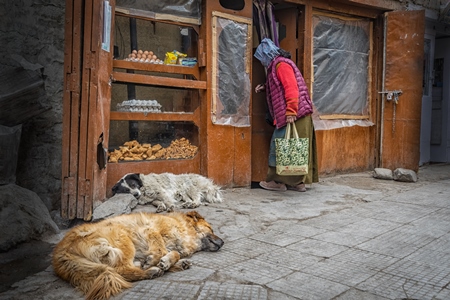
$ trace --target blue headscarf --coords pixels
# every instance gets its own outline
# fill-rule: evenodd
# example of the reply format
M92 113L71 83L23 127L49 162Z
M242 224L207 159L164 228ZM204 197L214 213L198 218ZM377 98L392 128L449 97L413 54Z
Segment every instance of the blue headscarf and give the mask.
M270 64L272 60L280 55L279 49L273 42L273 41L267 38L264 38L259 45L256 50L254 56L256 58L261 62L263 66L267 68Z

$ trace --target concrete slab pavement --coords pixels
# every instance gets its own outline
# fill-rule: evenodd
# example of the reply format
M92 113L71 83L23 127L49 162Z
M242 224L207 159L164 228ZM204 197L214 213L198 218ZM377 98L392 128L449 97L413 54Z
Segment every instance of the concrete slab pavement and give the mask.
M293 191L275 192L258 189L234 189L224 190L224 203L201 207L197 209L213 226L216 233L224 239L226 245L217 253L197 253L191 258L193 265L190 269L182 272L165 274L162 278L137 282L133 287L116 296L112 300L143 299L260 299L264 300L303 299L374 299L450 299L450 164L423 166L418 173L419 181L411 183L374 179L371 172L351 174L322 178L320 183L312 185L305 194ZM11 289L0 294L0 299L83 299L82 295L65 282L55 276L50 266L44 272L40 272L14 284ZM140 206L133 211L154 211L154 207Z

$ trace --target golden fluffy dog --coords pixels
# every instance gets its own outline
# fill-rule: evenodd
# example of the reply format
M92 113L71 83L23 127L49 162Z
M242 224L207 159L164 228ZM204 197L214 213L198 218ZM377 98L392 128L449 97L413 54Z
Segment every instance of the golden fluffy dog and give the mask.
M123 289L132 287L130 282L158 277L166 271L177 271L189 268L191 264L186 258L199 251L217 251L223 246L224 242L214 234L210 225L196 210L185 213L173 213L164 215L149 213L140 213L118 216L95 223L82 224L70 230L56 246L53 252L52 264L55 271L60 277L69 282L84 293L87 299L106 299L119 293Z

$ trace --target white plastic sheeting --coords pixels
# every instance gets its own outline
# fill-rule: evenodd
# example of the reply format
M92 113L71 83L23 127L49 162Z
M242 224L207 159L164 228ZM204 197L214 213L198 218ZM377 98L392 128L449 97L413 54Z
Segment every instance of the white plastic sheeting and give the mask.
M364 126L370 126L374 124L363 117L369 115L369 99L368 95L370 43L370 21L361 19L361 20L336 18L324 15L314 15L313 20L314 35L313 40L313 61L314 71L313 100L315 107L315 129L329 129L355 125ZM335 120L321 120L320 116L332 116L337 116Z
M249 116L251 86L249 70L249 40L249 24L239 22L224 18L216 17L216 34L214 43L215 59L216 74L213 92L213 107L212 122L217 125L227 125L239 127L245 127L250 126L250 114Z

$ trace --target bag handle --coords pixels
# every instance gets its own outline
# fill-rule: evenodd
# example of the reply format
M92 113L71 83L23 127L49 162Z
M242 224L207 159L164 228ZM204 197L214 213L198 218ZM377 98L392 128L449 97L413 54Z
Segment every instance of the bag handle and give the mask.
M289 122L286 127L285 136L284 138L287 139L289 139L291 135L291 127Z
M296 127L294 123L290 123L292 127L293 131L293 134L294 138L299 138L298 133Z
M291 138L291 129L292 127L292 132L293 138L299 138L298 133L296 127L294 123L288 123L287 126L285 135L285 139L287 139Z

